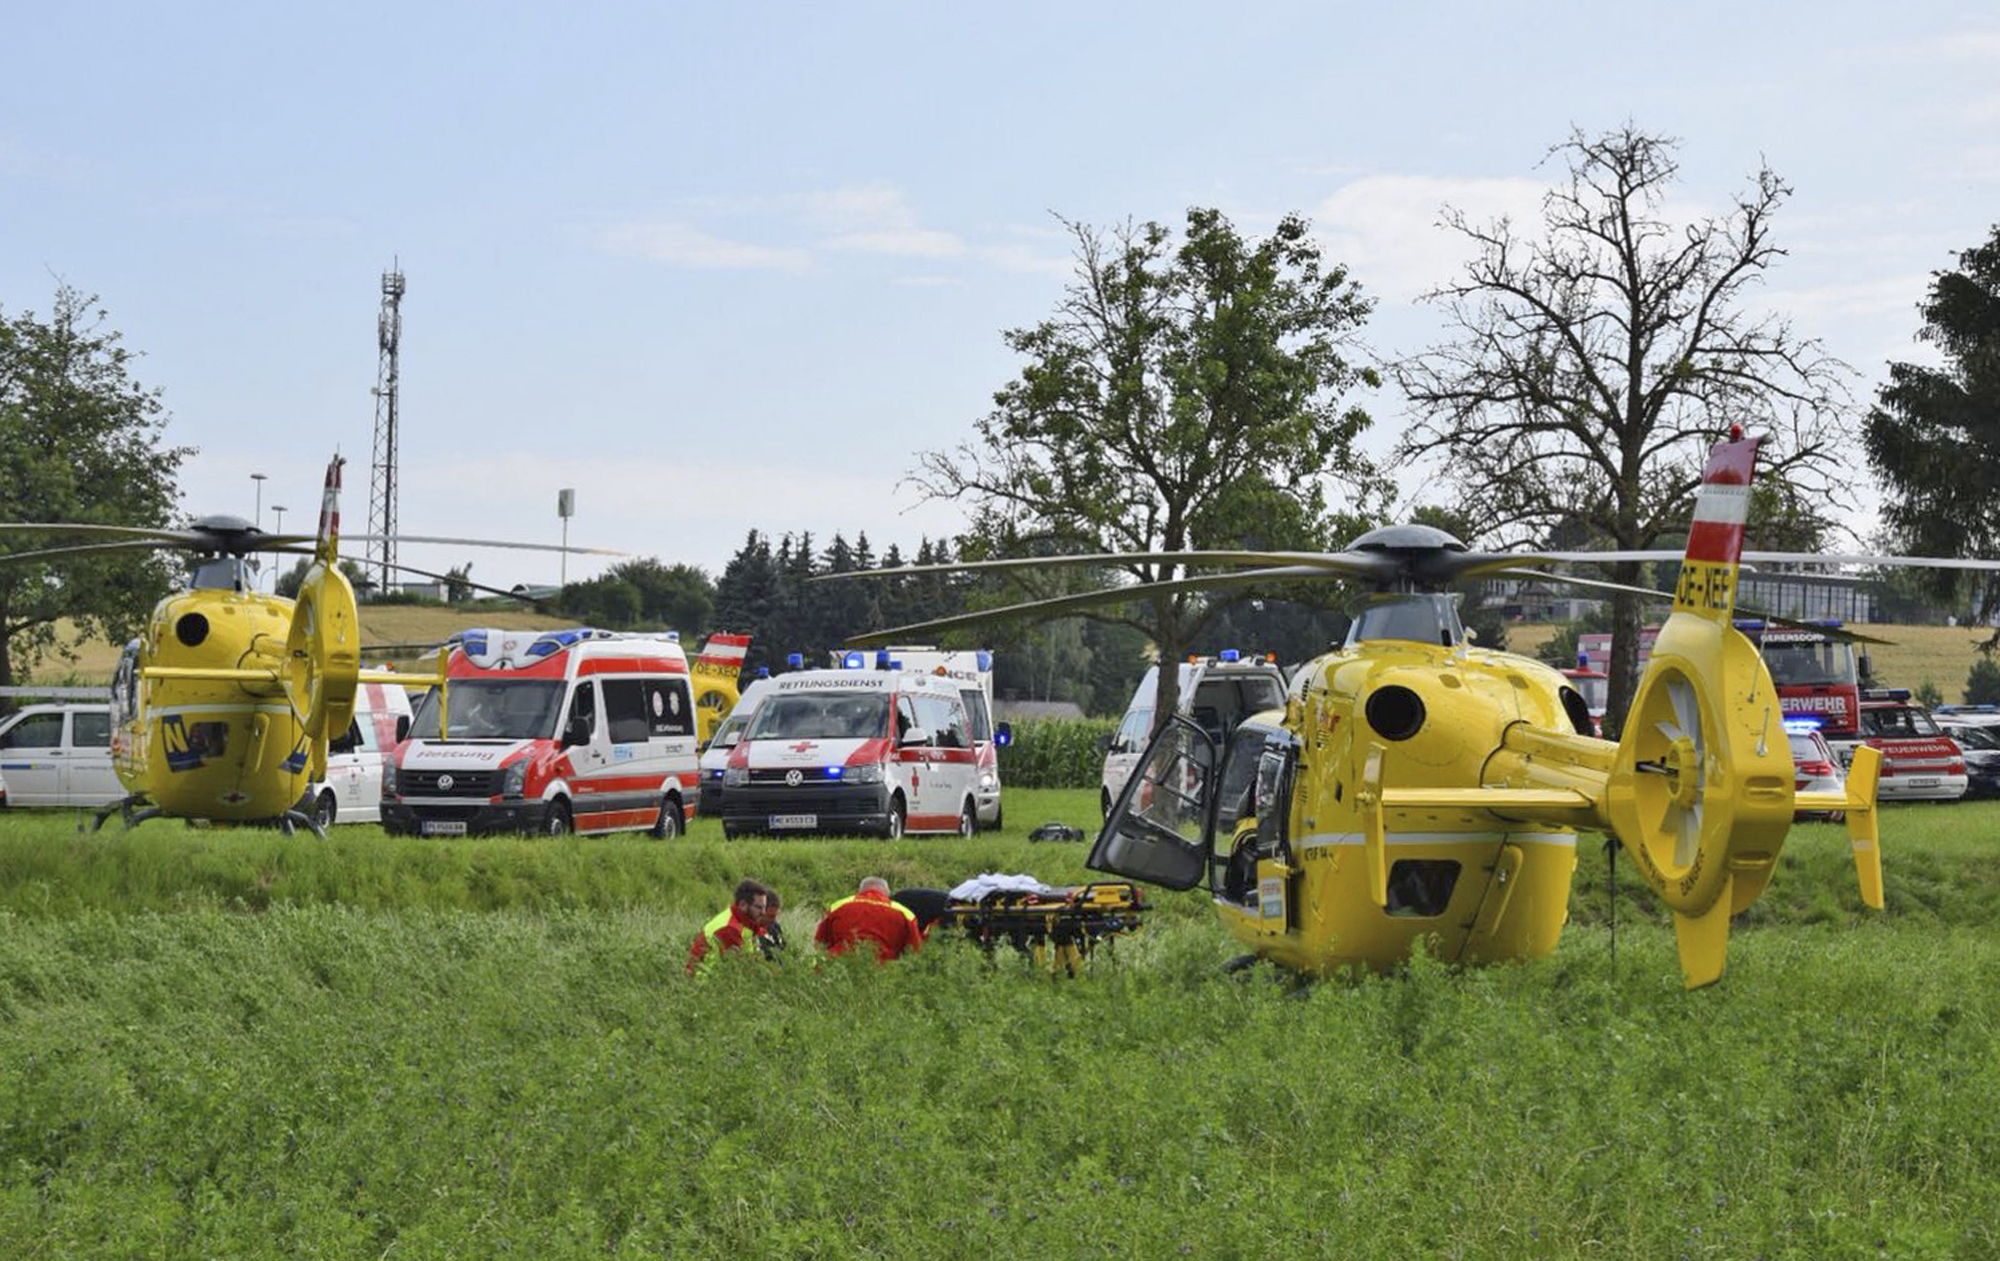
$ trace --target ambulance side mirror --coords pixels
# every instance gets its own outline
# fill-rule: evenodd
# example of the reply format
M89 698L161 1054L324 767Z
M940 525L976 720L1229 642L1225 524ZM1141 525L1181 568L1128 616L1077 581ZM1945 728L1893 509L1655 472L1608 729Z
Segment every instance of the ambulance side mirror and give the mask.
M583 746L589 744L591 736L589 719L581 715L572 715L566 724L560 746L565 748Z
M409 715L397 715L395 729L395 742L399 744L407 740L413 722Z
M903 731L899 743L903 746L924 745L929 743L931 739L931 733L926 729L920 726L912 726Z
M995 744L1000 747L1006 747L1011 746L1013 739L1013 730L1010 722L1002 721L995 726Z

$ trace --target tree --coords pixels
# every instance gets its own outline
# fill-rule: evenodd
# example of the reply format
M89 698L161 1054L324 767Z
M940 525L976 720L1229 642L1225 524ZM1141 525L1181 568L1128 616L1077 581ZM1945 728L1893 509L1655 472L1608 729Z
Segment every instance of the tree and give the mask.
M472 592L470 581L472 562L467 562L459 566L448 569L445 578L446 598L449 603L463 603L470 600Z
M1663 201L1679 175L1674 141L1626 127L1593 137L1578 131L1550 152L1567 165L1567 181L1545 195L1540 235L1526 235L1505 219L1481 225L1448 208L1443 223L1475 250L1464 277L1426 296L1445 308L1454 338L1399 365L1397 379L1422 416L1400 447L1406 459L1442 453L1466 511L1486 532L1533 540L1563 522L1580 522L1616 549L1643 549L1685 532L1708 448L1735 424L1767 432L1759 477L1794 484L1805 499L1836 497L1837 450L1848 369L1780 318L1747 310L1746 295L1784 255L1771 239L1772 219L1791 191L1768 167L1759 168L1728 213L1674 224L1664 217ZM1609 713L1621 720L1634 691L1641 615L1638 596L1615 596ZM1637 583L1639 566L1609 566L1612 581Z
M300 557L289 569L274 579L274 594L286 598L296 598L306 575L314 561L312 557ZM351 559L343 558L339 563L341 570L358 592L372 585L372 581L364 571L359 563Z
M1937 272L1919 312L1924 322L1917 337L1937 348L1945 362L1935 367L1893 362L1864 427L1869 462L1886 487L1882 517L1902 543L1917 553L1936 556L1992 556L2000 545L2000 499L1993 490L2000 481L2000 225L1985 243L1960 254L1958 270ZM1978 619L1989 622L2000 607L2000 583L1990 578L1978 584ZM1932 576L1935 595L1950 597L1960 575L1941 570Z
M1975 660L1969 671L1964 690L1965 703L1972 705L2000 705L2000 662L1996 662L1990 654L1981 654Z
M174 474L192 448L164 445L166 415L158 392L142 386L129 375L134 353L124 348L94 298L65 285L58 287L46 321L29 311L0 321L0 520L16 522L71 522L155 528L170 526L178 498ZM45 563L0 566L0 686L13 685L17 666L31 666L57 645L55 623L66 617L83 633L120 642L130 637L173 582L166 559L151 553L114 553ZM15 552L60 545L64 540L55 537L8 545Z
M976 426L976 440L922 458L918 479L933 496L970 501L991 532L1068 551L1168 551L1217 546L1323 547L1326 474L1362 479L1367 467L1353 445L1369 417L1343 399L1354 386L1379 384L1373 371L1349 361L1350 344L1371 306L1338 265L1324 266L1305 219L1288 214L1264 240L1246 240L1218 210L1191 208L1178 246L1158 222L1101 231L1065 222L1076 243L1077 271L1050 319L1004 334L1008 347L1028 361ZM1197 594L1148 597L1103 615L1148 634L1165 662L1177 661L1214 607ZM1140 582L1170 581L1178 571L1172 562L1143 562L1121 567ZM1177 699L1177 672L1161 670L1158 722L1170 719Z

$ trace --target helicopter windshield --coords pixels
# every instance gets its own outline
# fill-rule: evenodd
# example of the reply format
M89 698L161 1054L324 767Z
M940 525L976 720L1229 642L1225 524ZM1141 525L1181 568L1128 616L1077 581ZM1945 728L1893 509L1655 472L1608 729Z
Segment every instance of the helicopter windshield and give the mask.
M469 679L450 682L447 712L446 739L531 739L552 737L564 687L561 681L522 679ZM434 738L438 727L438 692L434 689L423 697L412 719L411 732L420 738Z
M1454 597L1440 593L1404 593L1373 597L1353 618L1346 641L1348 647L1375 640L1406 640L1448 647L1459 645L1465 639Z

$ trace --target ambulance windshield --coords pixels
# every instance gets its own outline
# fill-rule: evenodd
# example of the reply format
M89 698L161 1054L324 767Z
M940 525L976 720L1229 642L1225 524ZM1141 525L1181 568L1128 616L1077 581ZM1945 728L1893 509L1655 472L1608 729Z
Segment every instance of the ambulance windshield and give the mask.
M746 739L860 739L881 738L887 736L889 708L886 694L877 692L862 694L796 694L770 697L758 710L752 721Z
M450 681L446 733L448 739L505 740L552 738L564 688L562 681L519 679L468 679ZM435 688L423 697L412 719L411 734L417 738L436 739L438 727L438 693Z

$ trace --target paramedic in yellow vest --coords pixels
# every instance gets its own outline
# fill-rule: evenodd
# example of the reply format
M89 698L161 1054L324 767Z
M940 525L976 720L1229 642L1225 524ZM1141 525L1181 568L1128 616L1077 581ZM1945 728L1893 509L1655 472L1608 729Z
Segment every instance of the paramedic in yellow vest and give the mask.
M759 881L745 878L736 887L731 906L718 914L705 924L691 945L687 967L690 976L705 971L722 952L752 947L763 933L762 927L773 891Z

